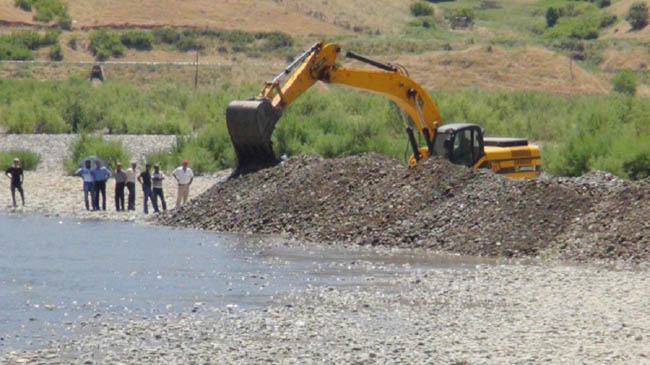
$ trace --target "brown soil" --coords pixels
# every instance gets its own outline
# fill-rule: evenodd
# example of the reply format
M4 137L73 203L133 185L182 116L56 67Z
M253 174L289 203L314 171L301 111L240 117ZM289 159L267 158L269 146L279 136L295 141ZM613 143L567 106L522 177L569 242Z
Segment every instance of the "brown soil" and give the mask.
M568 260L621 259L637 262L650 260L650 206L646 203L650 194L650 181L629 182L613 178L606 174L592 174L576 179L540 179L520 181L508 179L483 170L476 170L453 165L442 159L428 159L412 170L397 161L374 154L348 158L327 160L311 156L292 158L275 167L217 184L180 211L172 211L160 217L159 221L164 224L230 232L274 234L311 241L426 248L464 254L495 256L542 256Z

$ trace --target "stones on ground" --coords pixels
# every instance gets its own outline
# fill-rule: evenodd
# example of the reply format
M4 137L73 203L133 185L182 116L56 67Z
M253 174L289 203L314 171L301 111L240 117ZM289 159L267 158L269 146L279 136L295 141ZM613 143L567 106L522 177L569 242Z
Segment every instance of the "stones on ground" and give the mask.
M572 260L619 259L641 262L650 259L650 206L647 202L650 195L650 179L637 182L626 181L602 172L593 172L578 178L544 178L528 180L513 180L485 171L454 165L445 160L432 158L423 161L415 168L410 169L395 160L374 154L327 160L313 156L301 156L289 159L274 167L219 183L194 200L187 209L171 212L159 218L159 223L230 232L271 234L317 242L340 242L364 245L380 245L406 247L424 247L463 254L498 256L545 256Z

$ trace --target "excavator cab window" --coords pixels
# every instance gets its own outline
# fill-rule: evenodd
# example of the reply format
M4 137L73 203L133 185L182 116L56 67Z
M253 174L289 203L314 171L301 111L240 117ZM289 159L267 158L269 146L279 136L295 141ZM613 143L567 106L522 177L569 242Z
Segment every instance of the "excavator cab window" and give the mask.
M455 164L464 165L470 167L474 165L483 154L482 132L476 127L468 127L455 132L453 136L453 143L451 146L450 161Z

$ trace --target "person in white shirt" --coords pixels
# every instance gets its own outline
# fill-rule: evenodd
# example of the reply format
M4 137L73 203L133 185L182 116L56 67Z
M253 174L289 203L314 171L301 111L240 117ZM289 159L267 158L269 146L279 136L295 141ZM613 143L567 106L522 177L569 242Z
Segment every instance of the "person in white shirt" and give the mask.
M136 191L135 186L137 172L136 169L137 164L133 161L130 166L126 171L126 187L128 190L128 210L135 210L135 195Z
M187 202L189 194L189 187L193 180L193 173L192 169L188 167L188 161L183 161L181 166L175 169L172 174L178 183L178 188L176 204L176 208L180 207Z

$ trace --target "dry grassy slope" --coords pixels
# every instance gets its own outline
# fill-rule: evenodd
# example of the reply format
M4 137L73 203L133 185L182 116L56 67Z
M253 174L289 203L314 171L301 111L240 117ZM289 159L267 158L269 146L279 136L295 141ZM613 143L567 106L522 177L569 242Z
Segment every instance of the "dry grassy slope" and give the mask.
M354 30L369 29L373 30L390 31L408 18L408 3L398 0L312 0L308 1L290 0L186 0L182 1L170 0L92 0L76 1L68 0L69 11L77 27L113 24L138 24L149 25L164 24L180 26L185 25L226 29L240 29L250 31L282 31L295 34L319 34L332 35ZM31 22L31 14L22 11L14 6L14 0L0 0L0 20L7 20Z
M471 87L496 90L548 91L556 93L577 94L587 94L607 93L610 88L610 83L587 72L565 57L542 48L530 47L511 50L492 47L490 52L484 47L474 47L463 51L433 52L420 55L403 55L398 58L398 62L407 66L412 77L422 83L425 87L435 90L456 90Z

